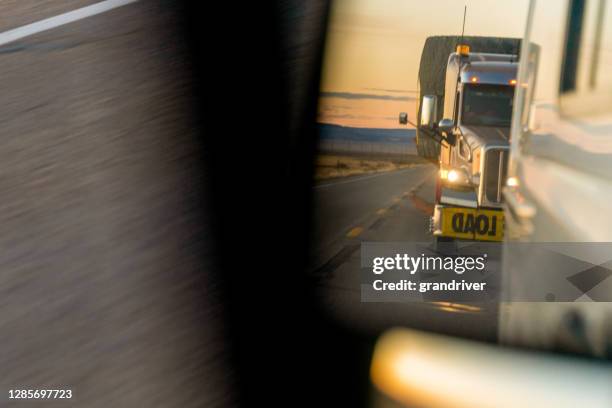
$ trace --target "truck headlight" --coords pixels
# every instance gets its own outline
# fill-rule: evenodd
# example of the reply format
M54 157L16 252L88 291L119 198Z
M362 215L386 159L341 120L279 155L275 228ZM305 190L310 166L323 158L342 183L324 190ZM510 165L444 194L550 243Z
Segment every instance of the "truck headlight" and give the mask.
M447 178L449 182L454 183L458 181L460 177L459 171L453 169L449 171L448 174Z
M464 185L468 186L472 184L470 177L465 169L451 169L449 170L440 170L440 178L452 184L459 185Z
M513 176L509 177L508 177L506 181L506 186L512 188L517 187L519 184L518 178Z

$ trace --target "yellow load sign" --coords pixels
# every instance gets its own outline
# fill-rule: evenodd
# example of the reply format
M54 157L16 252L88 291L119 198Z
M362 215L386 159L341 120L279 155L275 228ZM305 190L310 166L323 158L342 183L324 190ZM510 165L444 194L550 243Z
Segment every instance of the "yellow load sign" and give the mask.
M465 239L469 239L489 241L499 241L503 240L504 220L503 210L493 210L475 209L456 207L447 207L442 209L441 226L443 236Z

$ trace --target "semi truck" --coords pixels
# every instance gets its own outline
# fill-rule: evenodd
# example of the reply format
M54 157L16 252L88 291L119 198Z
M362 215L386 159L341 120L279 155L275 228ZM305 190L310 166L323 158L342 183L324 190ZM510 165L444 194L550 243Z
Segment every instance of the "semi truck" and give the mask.
M460 239L490 241L501 241L503 237L504 219L502 208L502 189L506 179L509 145L509 135L520 45L520 39L504 38L436 36L426 39L421 59L419 74L419 99L417 115L417 150L420 155L436 163L439 167L436 183L434 212L431 221L431 231L436 242Z
M506 220L503 250L501 300L499 304L498 341L507 347L496 348L462 340L394 329L383 336L375 348L371 372L374 384L390 398L410 406L438 406L501 407L527 406L573 407L612 407L610 387L612 380L612 250L612 75L612 2L573 0L555 3L531 0L522 45L510 136L510 158L505 186L502 190ZM416 361L421 372L449 373L461 365L461 383L443 382L438 374L432 387L418 375L410 375ZM465 384L478 384L479 389L491 392L466 392ZM443 393L437 384L446 384ZM516 348L527 348L528 354Z

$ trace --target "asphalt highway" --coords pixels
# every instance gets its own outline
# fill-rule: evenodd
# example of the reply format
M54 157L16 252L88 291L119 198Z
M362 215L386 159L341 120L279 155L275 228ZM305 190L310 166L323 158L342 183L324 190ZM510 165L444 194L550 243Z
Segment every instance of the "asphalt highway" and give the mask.
M314 235L313 273L320 282L321 296L329 313L341 324L375 337L386 329L397 326L403 326L488 341L496 341L497 310L495 305L474 305L451 302L422 301L416 302L362 302L360 281L361 254L360 247L362 242L432 242L432 236L429 230L429 218L432 213L436 170L435 165L421 164L410 168L392 172L366 175L323 182L315 186L316 220Z
M317 251L325 251L339 240L349 235L356 235L357 231L364 230L377 218L381 217L397 208L400 201L408 196L410 192L421 186L431 177L434 170L433 166L425 165L416 165L413 167L391 172L362 175L321 182L315 186L315 208L316 220L314 234L314 244ZM414 240L425 239L426 233L422 227L422 213L406 222L416 222L412 228L406 231L405 240Z

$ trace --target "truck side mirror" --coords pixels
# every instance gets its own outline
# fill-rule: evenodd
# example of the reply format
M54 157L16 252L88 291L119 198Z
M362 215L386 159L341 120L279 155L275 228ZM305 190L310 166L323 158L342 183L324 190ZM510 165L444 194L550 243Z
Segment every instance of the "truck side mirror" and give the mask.
M404 125L406 125L408 122L408 114L405 112L401 112L399 115L399 124Z
M438 129L445 139L448 144L452 146L456 145L456 136L453 132L455 126L454 122L450 119L441 119L438 125Z
M435 122L437 115L437 99L435 95L424 95L422 99L421 107L420 126L430 129L434 129Z

